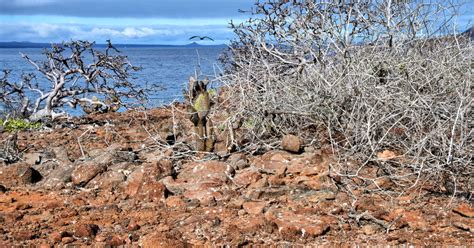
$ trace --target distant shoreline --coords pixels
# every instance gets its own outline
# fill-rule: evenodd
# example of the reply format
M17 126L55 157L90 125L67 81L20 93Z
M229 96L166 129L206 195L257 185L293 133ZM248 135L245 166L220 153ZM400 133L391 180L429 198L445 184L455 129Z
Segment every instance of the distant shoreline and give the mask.
M176 45L154 44L114 44L115 47L120 48L129 48L152 47L164 47L162 48L168 47L172 48L174 47L178 48L191 47L189 48L198 47L224 47L228 46L224 44L212 45L202 45L194 42L189 44L181 45ZM51 44L61 44L59 43L46 43L24 42L18 42L12 41L14 42L0 42L0 48L47 48L51 47ZM108 44L95 44L96 47L106 47Z

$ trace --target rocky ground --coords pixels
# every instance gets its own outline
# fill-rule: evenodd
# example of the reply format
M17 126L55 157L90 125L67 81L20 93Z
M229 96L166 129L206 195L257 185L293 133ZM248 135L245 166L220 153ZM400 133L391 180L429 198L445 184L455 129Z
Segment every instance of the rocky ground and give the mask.
M352 178L354 187L350 187L329 168L335 162L330 153L320 147L305 147L301 153L297 137L286 137L281 150L273 150L260 155L251 156L239 153L190 154L185 144L189 139L190 122L179 112L169 108L140 112L114 113L90 116L56 124L38 131L22 131L18 133L18 147L21 152L21 160L10 164L0 162L0 246L82 246L171 247L228 245L233 246L346 245L412 244L417 245L455 245L472 246L474 242L474 204L465 198L453 198L448 194L432 192L429 185L422 185L400 195L390 190L393 185L389 180L374 180L364 181L359 178ZM364 178L377 178L376 168L368 168L362 172ZM0 134L3 144L12 134L4 132Z

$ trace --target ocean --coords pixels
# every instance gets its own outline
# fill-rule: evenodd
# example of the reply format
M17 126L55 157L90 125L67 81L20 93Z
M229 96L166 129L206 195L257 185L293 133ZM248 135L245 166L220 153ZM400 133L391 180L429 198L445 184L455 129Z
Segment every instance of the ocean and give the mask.
M203 77L207 76L211 79L220 73L222 69L218 61L219 56L225 47L221 46L200 46L198 47L123 47L119 48L122 54L127 56L132 65L141 67L143 69L133 73L130 82L144 88L148 94L149 100L145 107L149 108L158 107L176 101L183 101L183 90L187 85L189 77L195 75L197 70ZM0 75L3 75L2 71L6 69L11 70L9 80L18 82L21 77L22 73L26 73L35 72L34 67L21 57L19 53L21 52L27 55L34 60L44 60L45 56L42 53L44 49L40 48L0 48ZM49 84L43 76L39 82L42 88ZM73 110L73 115L81 114Z

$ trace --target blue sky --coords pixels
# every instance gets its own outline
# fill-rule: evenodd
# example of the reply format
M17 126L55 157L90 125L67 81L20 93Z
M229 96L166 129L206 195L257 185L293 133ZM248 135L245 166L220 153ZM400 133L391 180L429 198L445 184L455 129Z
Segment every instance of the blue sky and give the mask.
M247 18L246 14L239 13L238 9L250 10L255 0L0 0L0 41L60 42L64 40L77 39L96 40L99 44L110 38L114 43L153 44L185 44L189 43L188 37L195 35L206 35L214 38L216 42L206 41L199 43L206 44L219 44L224 43L231 39L233 35L228 26L229 21L241 22ZM463 0L469 4L461 8L459 17L460 29L465 28L474 18L474 0Z
M228 26L230 19L239 22L245 20L246 16L237 10L242 9L248 10L253 6L254 0L116 0L0 0L0 41L58 42L63 40L78 39L94 40L102 44L109 38L115 43L144 44L188 44L190 36L199 35L212 37L216 41L198 41L202 44L222 44L231 39L233 35Z

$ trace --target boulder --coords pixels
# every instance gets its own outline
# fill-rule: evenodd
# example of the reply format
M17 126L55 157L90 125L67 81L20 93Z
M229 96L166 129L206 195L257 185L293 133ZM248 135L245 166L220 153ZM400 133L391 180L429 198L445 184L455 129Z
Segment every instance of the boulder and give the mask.
M101 173L107 170L107 165L105 164L96 163L96 161L88 161L83 164L80 165L75 168L71 175L71 180L74 185L83 187L84 186L96 176Z
M288 152L299 153L301 150L301 146L302 146L300 138L294 135L285 135L282 140L281 146L283 150L290 151Z
M42 176L38 171L33 168L29 166L22 166L17 168L19 169L17 170L20 181L24 184L33 184L39 182L41 179L42 181Z
M74 236L82 238L83 237L94 237L97 233L99 230L99 226L95 224L79 224L76 228L74 234Z

